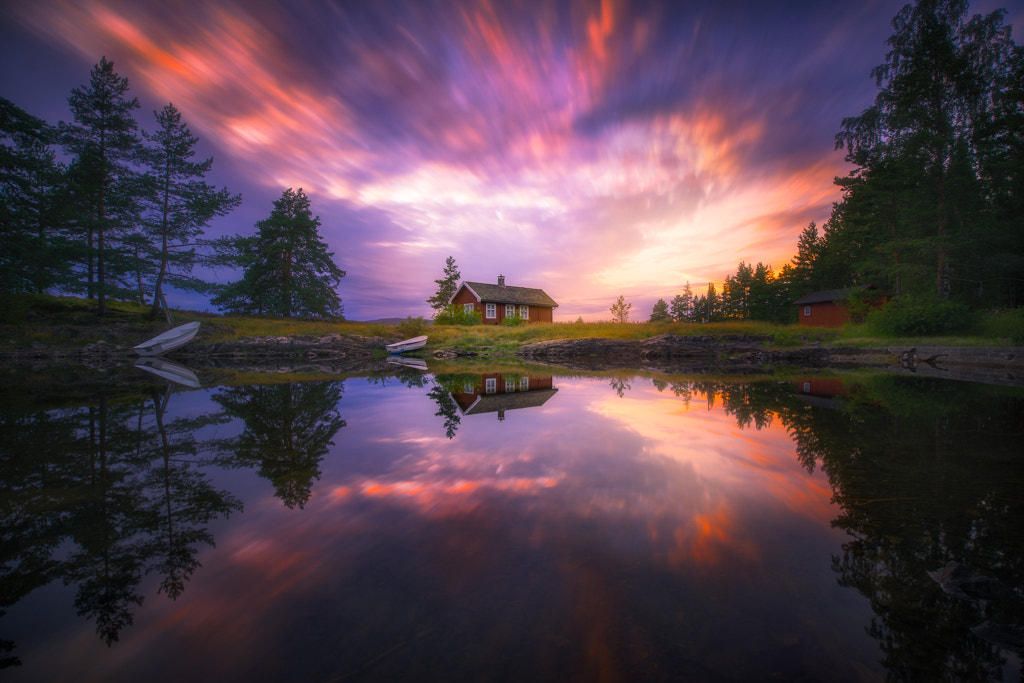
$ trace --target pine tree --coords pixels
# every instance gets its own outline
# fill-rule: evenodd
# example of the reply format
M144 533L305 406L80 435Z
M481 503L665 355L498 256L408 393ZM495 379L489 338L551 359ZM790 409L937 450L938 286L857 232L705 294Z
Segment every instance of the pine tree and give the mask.
M453 256L447 257L445 267L443 272L444 276L440 279L434 280L435 284L438 286L436 292L425 301L437 312L442 311L454 295L461 279L461 274L457 266Z
M231 262L242 267L244 272L241 280L226 286L211 302L234 312L262 314L266 313L287 317L294 315L312 317L343 317L343 307L336 289L345 274L334 262L319 234L320 219L312 215L309 200L300 188L297 192L288 188L276 202L269 217L256 223L257 233L249 237L238 236L219 241L219 247L229 255L220 262Z
M89 249L87 293L98 298L98 315L106 314L105 300L112 283L108 281L108 275L116 276L125 270L119 240L136 222L133 215L137 196L136 174L129 165L138 158L139 140L135 133L137 126L131 111L140 106L136 98L127 99L128 80L117 75L112 62L103 57L91 70L89 85L74 89L68 101L75 124L60 124L61 140L66 150L78 158L82 183L79 188L84 212L77 221L85 235Z
M164 295L165 282L183 290L203 291L208 287L205 283L189 276L197 255L193 243L213 217L225 215L241 203L241 195L231 195L226 188L218 189L202 180L212 165L212 157L199 162L192 160L198 140L182 120L180 112L170 102L159 112L154 112L158 127L154 133L142 133L151 145L143 151L143 158L148 168L150 192L147 198L148 210L146 223L148 240L153 253L156 271L151 315L155 316L162 307L171 322Z

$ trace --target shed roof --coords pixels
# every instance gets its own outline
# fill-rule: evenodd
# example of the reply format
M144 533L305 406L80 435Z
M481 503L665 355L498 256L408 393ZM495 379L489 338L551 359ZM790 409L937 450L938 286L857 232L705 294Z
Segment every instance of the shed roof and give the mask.
M838 301L845 301L849 299L854 291L872 289L878 289L873 285L862 286L820 291L809 294L794 302L795 305L800 305L831 302Z
M460 288L465 287L482 302L490 302L555 307L559 305L541 289L515 286L504 286L496 284L473 282L465 281Z

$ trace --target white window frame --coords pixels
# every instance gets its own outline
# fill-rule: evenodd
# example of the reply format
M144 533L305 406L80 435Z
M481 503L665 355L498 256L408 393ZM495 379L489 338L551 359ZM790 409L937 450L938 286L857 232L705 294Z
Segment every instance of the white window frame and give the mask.
M529 390L529 376L524 376L520 378L519 387L520 391L525 391Z
M488 319L494 319L497 317L497 313L496 304L492 303L487 303L485 309L486 310L485 317Z
M811 315L811 306L809 305L805 305L804 308L803 315L806 317Z
M515 308L516 308L514 304L505 304L505 317L510 318L515 316Z
M492 394L496 393L496 378L485 378L485 394Z
M519 315L522 319L527 320L529 319L529 308L525 305L521 305L519 308Z
M516 388L516 383L514 378L508 377L505 381L505 393L511 393L515 392Z
M465 314L470 314L474 313L475 309L474 303L466 303L462 306Z
M475 393L475 386L471 383L467 382L463 384L463 393L471 394Z

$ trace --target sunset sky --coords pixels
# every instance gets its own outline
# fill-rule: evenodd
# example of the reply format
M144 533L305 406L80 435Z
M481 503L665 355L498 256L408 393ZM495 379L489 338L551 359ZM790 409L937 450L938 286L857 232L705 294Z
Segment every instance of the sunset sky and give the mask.
M136 115L142 129L154 129L153 111L172 101L201 140L200 154L216 159L209 180L244 195L241 208L212 224L208 235L250 233L286 187L304 188L322 222L321 233L347 276L339 289L348 319L431 314L427 303L448 255L454 256L464 279L542 288L560 303L554 320L610 319L609 306L622 293L633 305L632 319L647 319L657 298L671 299L688 280L696 291L734 271L739 260L779 267L792 258L798 234L811 220L821 224L840 195L831 181L848 170L833 141L843 119L871 105L876 89L869 70L884 60L891 23L903 0L851 2L629 2L610 0L560 2L463 0L372 2L291 2L37 0L0 5L0 95L51 123L70 119L66 98L106 55L143 105ZM1022 25L1023 4L984 0L972 3L972 14L1008 7L1007 24ZM179 294L171 305L209 309L209 303Z

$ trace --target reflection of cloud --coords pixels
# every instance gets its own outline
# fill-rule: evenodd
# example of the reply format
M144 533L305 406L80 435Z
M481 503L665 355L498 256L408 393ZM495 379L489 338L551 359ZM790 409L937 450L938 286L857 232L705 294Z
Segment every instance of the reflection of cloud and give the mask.
M349 262L365 263L383 250L404 274L424 269L417 261L455 253L468 278L515 272L517 282L540 285L565 300L681 285L684 278L720 280L741 259L780 267L794 251L796 237L811 218L822 222L835 195L830 181L844 166L830 144L837 121L819 122L815 79L849 52L840 35L825 43L781 42L818 33L808 22L838 26L852 9L816 9L798 17L783 17L754 6L730 13L713 4L646 4L604 0L518 5L470 0L334 7L313 3L180 2L167 4L70 0L46 0L10 10L39 33L94 59L105 53L153 99L173 101L198 131L233 157L271 195L286 186L303 187L315 200L330 245ZM346 301L352 313L382 287L393 297L423 310L425 296L373 272ZM387 239L380 239L377 228L330 220L353 209L379 212ZM603 304L560 307L559 315L574 317L583 307L606 312ZM781 37L765 44L768 25Z

